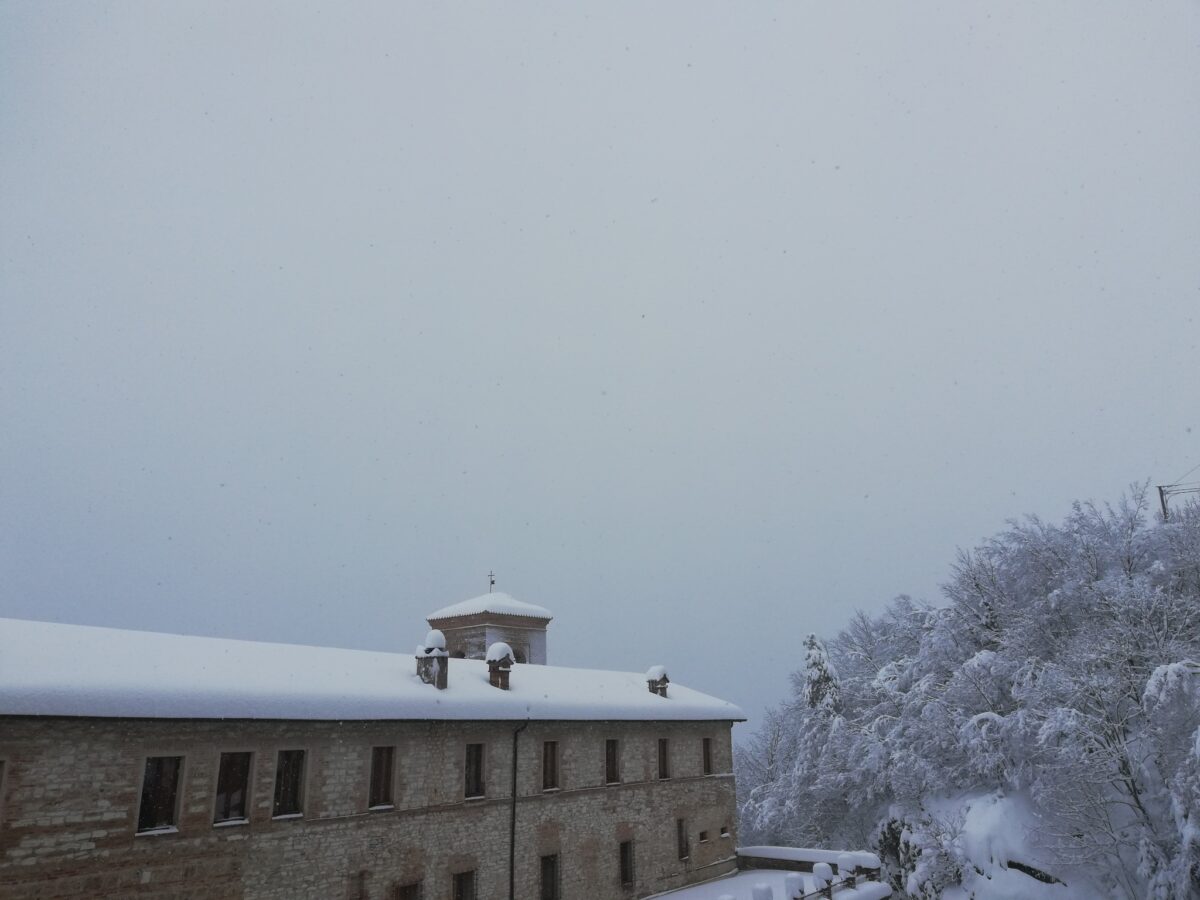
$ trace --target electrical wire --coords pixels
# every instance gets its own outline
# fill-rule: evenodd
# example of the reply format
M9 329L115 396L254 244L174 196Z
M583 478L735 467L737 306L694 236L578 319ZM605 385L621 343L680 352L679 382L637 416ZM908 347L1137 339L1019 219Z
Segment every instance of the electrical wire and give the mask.
M1182 482L1184 478L1188 476L1199 469L1200 469L1200 463L1199 463L1191 469L1184 473L1184 475L1174 480L1174 484L1178 484Z

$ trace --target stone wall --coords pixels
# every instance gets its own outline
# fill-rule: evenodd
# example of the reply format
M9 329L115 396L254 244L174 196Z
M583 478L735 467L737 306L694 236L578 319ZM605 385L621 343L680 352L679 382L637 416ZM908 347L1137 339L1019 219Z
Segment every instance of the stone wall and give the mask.
M81 897L240 898L390 900L398 885L421 880L424 900L450 900L452 873L475 869L480 900L507 898L513 722L284 722L0 717L0 896L5 900L62 900ZM536 898L540 855L559 853L563 900L628 900L712 877L735 868L735 811L729 722L532 722L519 736L516 859L517 898ZM140 784L146 756L183 755L180 812L176 833L136 834ZM213 812L219 754L236 751L253 752L249 823L213 826ZM279 749L307 750L304 816L296 819L272 820L274 766ZM372 746L396 746L395 809L367 812ZM464 800L464 755L467 742L485 743L485 798ZM557 740L560 754L560 790L542 792L542 741ZM621 740L621 785L604 786L605 739ZM619 884L618 844L634 839L636 884L629 890ZM672 779L657 781L657 740L671 740ZM675 821L687 820L690 858L678 860ZM702 775L702 737L713 738L714 776Z

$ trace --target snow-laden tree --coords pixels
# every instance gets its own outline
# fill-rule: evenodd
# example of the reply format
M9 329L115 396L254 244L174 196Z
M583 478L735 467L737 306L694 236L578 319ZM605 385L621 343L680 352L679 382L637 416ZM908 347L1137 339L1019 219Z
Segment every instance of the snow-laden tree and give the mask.
M820 711L823 715L835 715L840 713L841 707L840 687L838 683L836 671L830 661L825 647L815 634L809 633L804 642L805 654L805 663L802 673L802 681L796 685L796 692L809 708Z
M742 829L746 839L832 846L876 846L897 871L892 884L912 896L934 896L955 878L978 878L954 837L954 821L934 809L933 800L981 790L1029 797L1042 824L1036 842L1046 858L1021 863L1032 872L1053 877L1038 866L1084 867L1100 888L1115 897L1175 900L1200 896L1200 662L1200 504L1183 505L1165 522L1148 520L1145 487L1136 487L1114 507L1077 503L1061 525L1028 518L957 558L944 589L946 605L934 608L900 596L878 617L859 613L827 647L813 635L803 642L804 664L792 676L792 693L739 754Z

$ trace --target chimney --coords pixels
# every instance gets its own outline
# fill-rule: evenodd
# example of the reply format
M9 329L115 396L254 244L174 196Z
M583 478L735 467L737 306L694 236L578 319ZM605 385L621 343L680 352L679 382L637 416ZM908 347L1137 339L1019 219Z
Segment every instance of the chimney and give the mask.
M660 665L656 665L647 670L646 677L649 692L664 698L667 698L667 687L669 680L665 667Z
M488 647L486 657L489 673L489 683L494 687L504 690L509 690L510 671L514 663L512 649L506 642L495 642Z
M418 645L415 652L417 669L417 674L424 683L433 685L440 690L445 690L448 685L448 656L445 637L441 631L435 629L428 632L423 645Z

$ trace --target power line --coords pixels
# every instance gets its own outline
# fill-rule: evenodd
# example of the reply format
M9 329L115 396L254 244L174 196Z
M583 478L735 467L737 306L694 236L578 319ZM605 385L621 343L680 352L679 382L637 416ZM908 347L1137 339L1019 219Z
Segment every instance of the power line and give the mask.
M1191 469L1186 472L1181 476L1176 478L1174 481L1175 484L1181 483L1187 477L1194 472L1200 469L1200 463L1199 463Z
M1179 483L1158 486L1157 487L1160 499L1160 503L1164 521L1168 520L1169 516L1168 501L1168 497L1184 494L1200 493L1200 483L1191 483L1187 484Z

